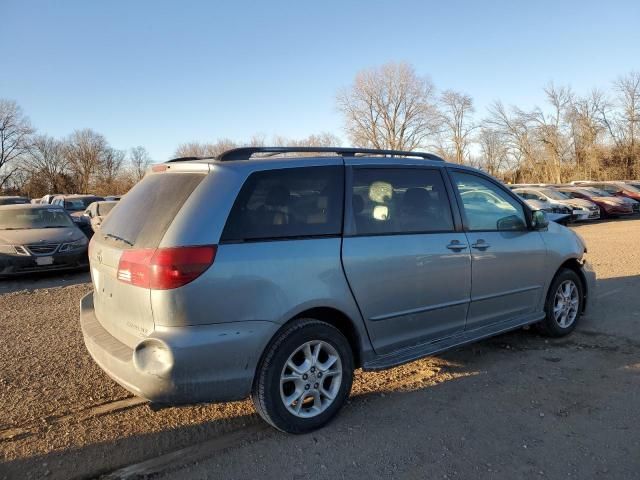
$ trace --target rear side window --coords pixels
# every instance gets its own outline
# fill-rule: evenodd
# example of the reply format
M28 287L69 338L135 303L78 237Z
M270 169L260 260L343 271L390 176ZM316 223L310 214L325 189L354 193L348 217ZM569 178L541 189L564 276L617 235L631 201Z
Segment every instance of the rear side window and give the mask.
M343 175L343 167L335 166L326 167L307 167L266 171L253 173L244 184L234 204L222 235L221 241L234 242L336 235L341 234L344 184Z
M352 213L357 235L403 234L453 231L454 227L450 205L440 172L432 169L400 168L355 169L352 194Z
M127 193L119 203L118 207L106 218L100 229L100 236L125 248L133 246L137 248L154 248L158 246L164 234L180 209L191 194L204 178L206 174L186 173L160 173L147 176Z

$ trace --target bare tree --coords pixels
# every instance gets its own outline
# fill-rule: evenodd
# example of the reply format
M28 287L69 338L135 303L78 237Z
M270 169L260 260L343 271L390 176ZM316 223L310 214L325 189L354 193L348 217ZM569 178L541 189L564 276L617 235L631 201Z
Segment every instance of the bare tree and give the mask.
M65 155L69 163L70 168L77 180L77 187L79 192L86 193L90 191L91 181L98 172L110 148L107 143L106 139L101 135L89 129L85 129L76 131L69 137L65 151Z
M599 178L600 172L600 159L603 155L602 138L607 130L601 121L600 113L603 109L607 101L604 94L599 89L594 89L587 95L583 97L574 97L568 112L567 117L571 131L570 135L576 169L574 178Z
M64 180L63 176L67 168L67 160L65 156L64 145L62 142L46 135L40 135L33 139L29 152L25 159L24 166L27 171L33 176L39 176L44 182L49 193L60 192L62 191Z
M508 167L516 171L513 181L520 181L527 170L535 170L537 165L535 150L535 141L532 137L532 128L530 115L518 108L512 107L510 111L499 101L493 103L489 109L489 117L484 121L485 127L489 128L496 132L502 140L505 149L507 153Z
M564 121L572 103L572 93L570 89L565 87L558 88L551 84L544 89L551 110L547 112L538 107L529 115L535 127L534 132L536 139L540 142L541 152L546 170L544 174L555 182L559 183L563 182L563 165L568 159L568 154L570 150L567 133L568 126Z
M179 145L174 154L175 157L215 157L227 150L241 146L233 141L227 138L217 140L215 143L191 142Z
M0 188L4 186L13 173L18 170L19 165L15 165L16 161L28 151L30 143L30 138L34 131L28 119L16 102L4 99L0 99Z
M508 150L504 141L499 132L489 127L484 126L480 128L478 135L476 137L476 141L480 147L481 157L478 166L486 171L490 174L495 176L500 175L507 165L508 161Z
M439 117L435 103L435 88L429 79L418 76L412 66L405 63L389 63L380 67L362 71L357 74L353 84L348 88L339 92L337 96L337 106L344 116L346 130L350 140L356 146L386 149L395 149L412 150L426 145L428 139L438 131Z
M441 147L442 152L447 159L459 164L467 163L469 160L469 148L471 141L471 135L476 126L473 124L471 116L474 112L473 101L469 95L450 90L445 90L440 97L440 104L442 123L444 128L441 133L442 140Z
M151 164L151 159L146 149L142 146L138 146L130 149L130 162L134 181L137 182L143 178L147 170Z
M337 136L328 132L323 132L319 134L313 134L307 137L300 139L293 139L281 136L274 137L273 144L277 146L308 147L326 147L339 146L341 143Z
M631 176L635 173L640 172L640 154L639 150L640 136L640 72L632 72L617 79L614 83L614 90L617 95L617 101L620 111L618 119L619 134L624 144L624 160L626 172L626 176Z
M96 177L98 181L98 186L102 193L106 193L107 194L112 192L117 179L122 170L123 165L126 157L126 153L124 150L120 150L109 147L103 152L102 158L99 164Z

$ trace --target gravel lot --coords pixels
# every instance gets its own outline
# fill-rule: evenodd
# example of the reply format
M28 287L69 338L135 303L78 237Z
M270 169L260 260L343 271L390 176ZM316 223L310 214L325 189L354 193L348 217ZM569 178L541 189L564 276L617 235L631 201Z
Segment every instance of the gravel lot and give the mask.
M357 373L350 402L331 425L310 435L287 436L264 426L248 401L219 405L207 405L153 410L107 378L85 352L78 323L78 300L90 289L86 273L35 281L25 280L0 283L0 478L131 478L144 474L170 478L398 478L604 478L627 479L640 477L640 337L640 220L624 220L575 227L588 243L589 257L598 274L598 299L571 337L550 341L529 330L522 330L383 372Z

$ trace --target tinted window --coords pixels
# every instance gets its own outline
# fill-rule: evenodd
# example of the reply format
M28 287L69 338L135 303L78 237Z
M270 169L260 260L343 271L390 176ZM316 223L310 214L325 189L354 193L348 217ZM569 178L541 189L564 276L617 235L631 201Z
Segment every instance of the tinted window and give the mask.
M189 173L160 173L147 176L132 188L128 194L121 200L118 208L113 210L106 218L101 227L100 235L106 239L111 239L121 247L134 246L140 248L154 248L158 246L165 232L182 206L205 176L205 174ZM116 241L113 236L119 237L125 241Z
M324 235L337 235L341 234L344 183L343 176L343 168L331 166L287 169L256 172L249 177L239 193L230 214L222 236L222 241L238 241L300 237Z
M537 196L530 193L521 191L518 191L514 193L517 193L521 198L529 200L536 200L538 199Z
M522 230L526 228L526 222L524 212L520 203L491 181L475 175L454 171L452 174L462 200L467 222L467 228L472 231Z
M81 211L85 209L92 203L97 201L101 201L104 199L100 197L87 197L83 198L69 198L64 201L64 209L71 211Z
M454 229L451 211L446 191L439 171L426 169L404 168L392 169L355 169L352 194L352 213L357 235L392 234L449 231Z
M593 187L599 189L603 190L609 193L615 193L621 190L620 188L614 185L608 184L593 184Z

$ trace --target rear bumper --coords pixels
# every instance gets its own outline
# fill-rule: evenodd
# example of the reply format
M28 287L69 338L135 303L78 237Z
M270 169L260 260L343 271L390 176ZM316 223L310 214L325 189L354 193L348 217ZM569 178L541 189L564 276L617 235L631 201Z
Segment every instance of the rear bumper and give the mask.
M93 305L93 293L89 293L80 302L80 321L86 347L94 360L112 379L134 394L154 402L175 404L240 400L249 396L256 366L264 349L280 325L265 321L253 321L182 327L163 327L153 333L133 349L122 343L106 331L95 316ZM153 351L159 345L163 351L163 358L168 360L159 373L157 363L147 357L141 361L143 345L152 345L145 352Z
M0 255L0 276L22 275L35 272L57 271L78 269L88 267L88 261L87 252L86 248L80 251L72 253L57 253L53 255L53 263L49 265L38 265L37 259L42 257L27 255L29 256L17 255Z

